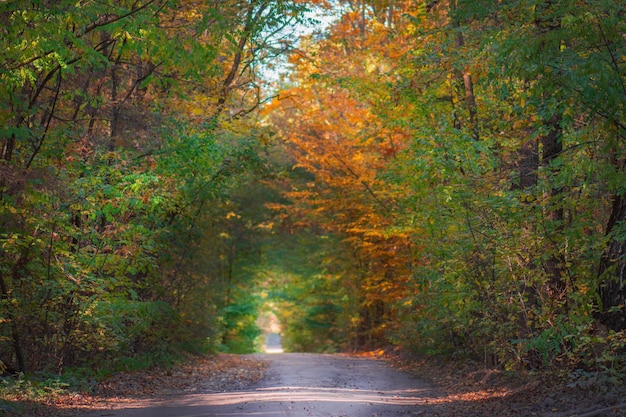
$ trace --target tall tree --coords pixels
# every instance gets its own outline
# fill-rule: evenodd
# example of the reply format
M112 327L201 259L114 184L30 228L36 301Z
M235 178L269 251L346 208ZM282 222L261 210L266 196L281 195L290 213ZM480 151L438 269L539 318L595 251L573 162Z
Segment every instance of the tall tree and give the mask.
M61 370L66 366L123 354L141 354L162 344L166 349L178 342L200 346L220 332L219 312L228 291L210 291L222 277L211 268L220 265L227 245L212 245L207 236L219 236L228 225L213 219L226 216L230 194L246 180L249 171L259 173L260 134L251 117L263 99L256 66L276 50L273 45L286 26L301 18L306 5L289 1L207 2L180 3L161 0L107 2L5 2L0 6L1 36L4 48L0 54L0 241L0 284L2 303L0 358L22 370ZM198 262L199 253L209 254ZM194 322L185 329L185 319Z
M372 312L387 330L382 337L412 346L442 349L463 349L505 366L543 365L572 351L570 341L603 324L619 332L623 318L623 201L622 194L623 156L623 51L624 15L615 1L482 3L459 1L385 3L374 1L343 4L342 15L324 36L312 37L293 58L294 76L271 108L273 119L298 167L306 169L315 179L286 193L295 203L285 209L296 215L316 219L327 229L345 233L363 263L362 294L383 301L383 313Z

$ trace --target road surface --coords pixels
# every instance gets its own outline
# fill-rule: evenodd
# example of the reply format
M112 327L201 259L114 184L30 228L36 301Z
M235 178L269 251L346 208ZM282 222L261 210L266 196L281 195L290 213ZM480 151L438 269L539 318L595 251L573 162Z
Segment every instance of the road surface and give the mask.
M359 417L414 416L421 415L436 399L436 392L425 383L388 367L383 361L337 355L287 353L261 355L270 363L266 377L246 390L221 393L212 392L189 395L172 399L139 403L129 408L114 410L102 410L89 416L126 417L203 417L207 416L250 417Z

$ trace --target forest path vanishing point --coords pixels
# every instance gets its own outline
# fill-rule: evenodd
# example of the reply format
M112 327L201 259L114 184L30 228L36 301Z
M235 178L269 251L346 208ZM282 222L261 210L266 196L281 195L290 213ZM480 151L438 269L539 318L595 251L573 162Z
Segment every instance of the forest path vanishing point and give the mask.
M437 391L426 383L389 367L385 362L379 360L339 355L287 353L257 355L269 363L265 378L244 390L227 392L209 392L134 404L128 408L113 410L102 410L88 415L92 417L185 417L218 416L241 417L247 416L264 417L309 417L368 417L424 415L429 404L437 403Z

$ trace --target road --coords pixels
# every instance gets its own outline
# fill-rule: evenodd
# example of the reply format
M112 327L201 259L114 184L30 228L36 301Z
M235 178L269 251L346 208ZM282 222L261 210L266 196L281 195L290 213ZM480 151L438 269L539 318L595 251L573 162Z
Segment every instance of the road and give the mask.
M95 417L194 417L217 416L240 417L361 417L412 416L421 415L429 405L437 401L435 391L425 383L389 367L383 361L338 355L287 353L261 355L269 363L266 378L243 391L197 394L159 401L146 401L125 409L100 411L89 415Z

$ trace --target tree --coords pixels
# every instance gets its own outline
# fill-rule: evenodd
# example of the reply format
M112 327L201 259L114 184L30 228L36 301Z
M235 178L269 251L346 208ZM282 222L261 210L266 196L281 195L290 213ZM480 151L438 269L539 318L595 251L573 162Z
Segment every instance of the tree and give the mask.
M416 349L462 350L504 366L544 366L556 359L593 360L593 352L575 351L585 344L573 342L606 325L616 332L622 329L621 269L623 263L622 184L623 70L623 16L616 1L483 3L458 0L422 3L353 2L341 5L342 16L324 36L311 37L292 58L295 73L271 109L271 120L284 139L297 167L313 175L309 183L296 183L286 194L294 203L284 209L295 217L315 220L326 229L344 235L362 264L361 320L376 316L370 327L386 328L381 337ZM380 300L385 308L367 312L368 300Z
M305 5L286 1L214 2L177 3L168 1L148 0L96 3L15 1L0 6L3 46L0 61L0 161L0 240L0 284L2 303L0 358L22 370L56 370L90 361L105 362L118 354L140 355L153 350L174 349L177 344L199 348L217 345L220 311L227 291L211 291L222 276L210 268L223 265L222 256L229 246L208 242L228 228L223 221L232 193L247 180L249 172L258 172L260 145L252 116L263 99L255 69L282 28L299 19Z
M313 37L304 43L301 50L291 57L296 70L292 88L284 90L279 98L266 110L286 142L286 150L297 168L306 170L314 177L296 185L285 195L296 204L282 207L291 217L309 219L328 233L342 237L354 255L357 270L355 286L359 289L359 325L356 329L357 346L374 346L385 343L385 328L394 314L394 303L402 297L410 263L411 242L404 231L390 231L398 208L383 181L376 176L394 157L404 137L401 129L386 129L372 112L388 92L376 85L377 77L388 77L384 72L389 64L387 54L399 53L395 47L378 48L377 42L386 39L388 28L370 18L371 9L364 4L348 11L331 31L328 38L313 44ZM364 32L364 25L372 25L371 32Z

